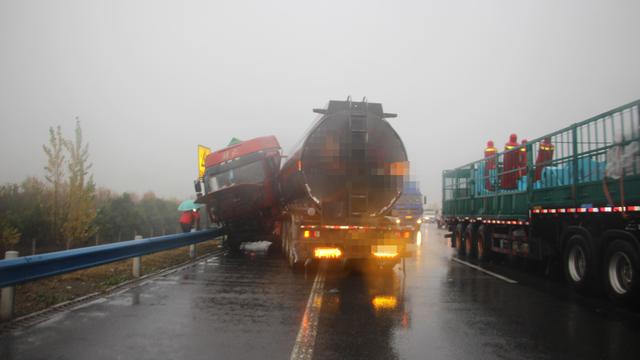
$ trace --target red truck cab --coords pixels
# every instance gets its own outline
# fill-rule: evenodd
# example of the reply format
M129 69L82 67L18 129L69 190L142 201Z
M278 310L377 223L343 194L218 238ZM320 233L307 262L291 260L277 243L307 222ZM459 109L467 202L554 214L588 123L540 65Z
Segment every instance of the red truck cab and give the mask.
M204 188L204 195L197 202L207 204L207 208L216 221L229 228L229 232L237 242L261 240L261 235L270 234L272 230L274 217L278 214L279 195L276 177L280 167L281 153L281 148L275 136L264 136L232 144L222 149L213 152L207 156L205 161Z

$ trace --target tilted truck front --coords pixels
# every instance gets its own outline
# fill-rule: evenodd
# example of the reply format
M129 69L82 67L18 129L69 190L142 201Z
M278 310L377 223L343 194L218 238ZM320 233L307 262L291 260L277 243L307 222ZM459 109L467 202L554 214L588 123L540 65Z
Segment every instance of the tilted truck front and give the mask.
M401 193L404 180L408 173L408 163L406 151L400 137L385 119L396 115L383 113L382 104L346 101L330 101L326 109L314 109L320 116L298 144L280 172L279 181L284 207L281 225L282 247L291 264L295 266L314 259L327 258L346 260L353 259L375 259L378 264L393 265L408 254L409 232L401 232L394 218L386 216Z

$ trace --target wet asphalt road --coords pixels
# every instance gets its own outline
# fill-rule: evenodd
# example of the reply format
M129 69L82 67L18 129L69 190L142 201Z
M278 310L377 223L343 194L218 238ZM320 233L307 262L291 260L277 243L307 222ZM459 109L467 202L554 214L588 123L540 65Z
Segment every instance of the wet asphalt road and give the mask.
M598 296L581 296L566 290L559 281L546 279L518 268L490 264L482 266L518 283L511 283L452 260L452 250L447 247L442 231L428 225L423 232L422 241L415 258L406 261L406 276L398 266L393 272L382 273L343 271L332 268L306 274L292 274L279 254L252 251L241 256L216 255L195 265L60 314L34 327L0 337L0 354L7 359L290 359L293 352L301 358L332 359L640 359L640 310L616 308Z

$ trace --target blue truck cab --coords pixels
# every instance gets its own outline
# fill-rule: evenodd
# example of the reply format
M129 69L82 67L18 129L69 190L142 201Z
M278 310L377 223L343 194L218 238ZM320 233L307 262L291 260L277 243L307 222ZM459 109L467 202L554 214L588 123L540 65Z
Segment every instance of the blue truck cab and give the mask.
M419 188L419 183L415 181L408 181L404 183L402 194L394 205L391 211L391 216L396 218L402 228L410 228L416 232L419 228L423 220L422 218L424 209L423 206L423 196Z

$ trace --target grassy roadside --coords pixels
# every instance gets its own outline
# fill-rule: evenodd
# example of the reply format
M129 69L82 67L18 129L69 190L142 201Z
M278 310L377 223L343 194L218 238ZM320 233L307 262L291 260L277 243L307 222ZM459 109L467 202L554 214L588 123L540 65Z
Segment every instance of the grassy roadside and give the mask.
M132 258L100 266L30 282L16 287L16 300L15 316L17 317L29 314L44 309L53 305L96 292L102 292L116 285L132 279ZM141 266L142 275L153 273L171 266L186 262L190 259L188 246L143 256ZM196 252L198 256L214 251L219 248L220 240L211 240L196 245Z

